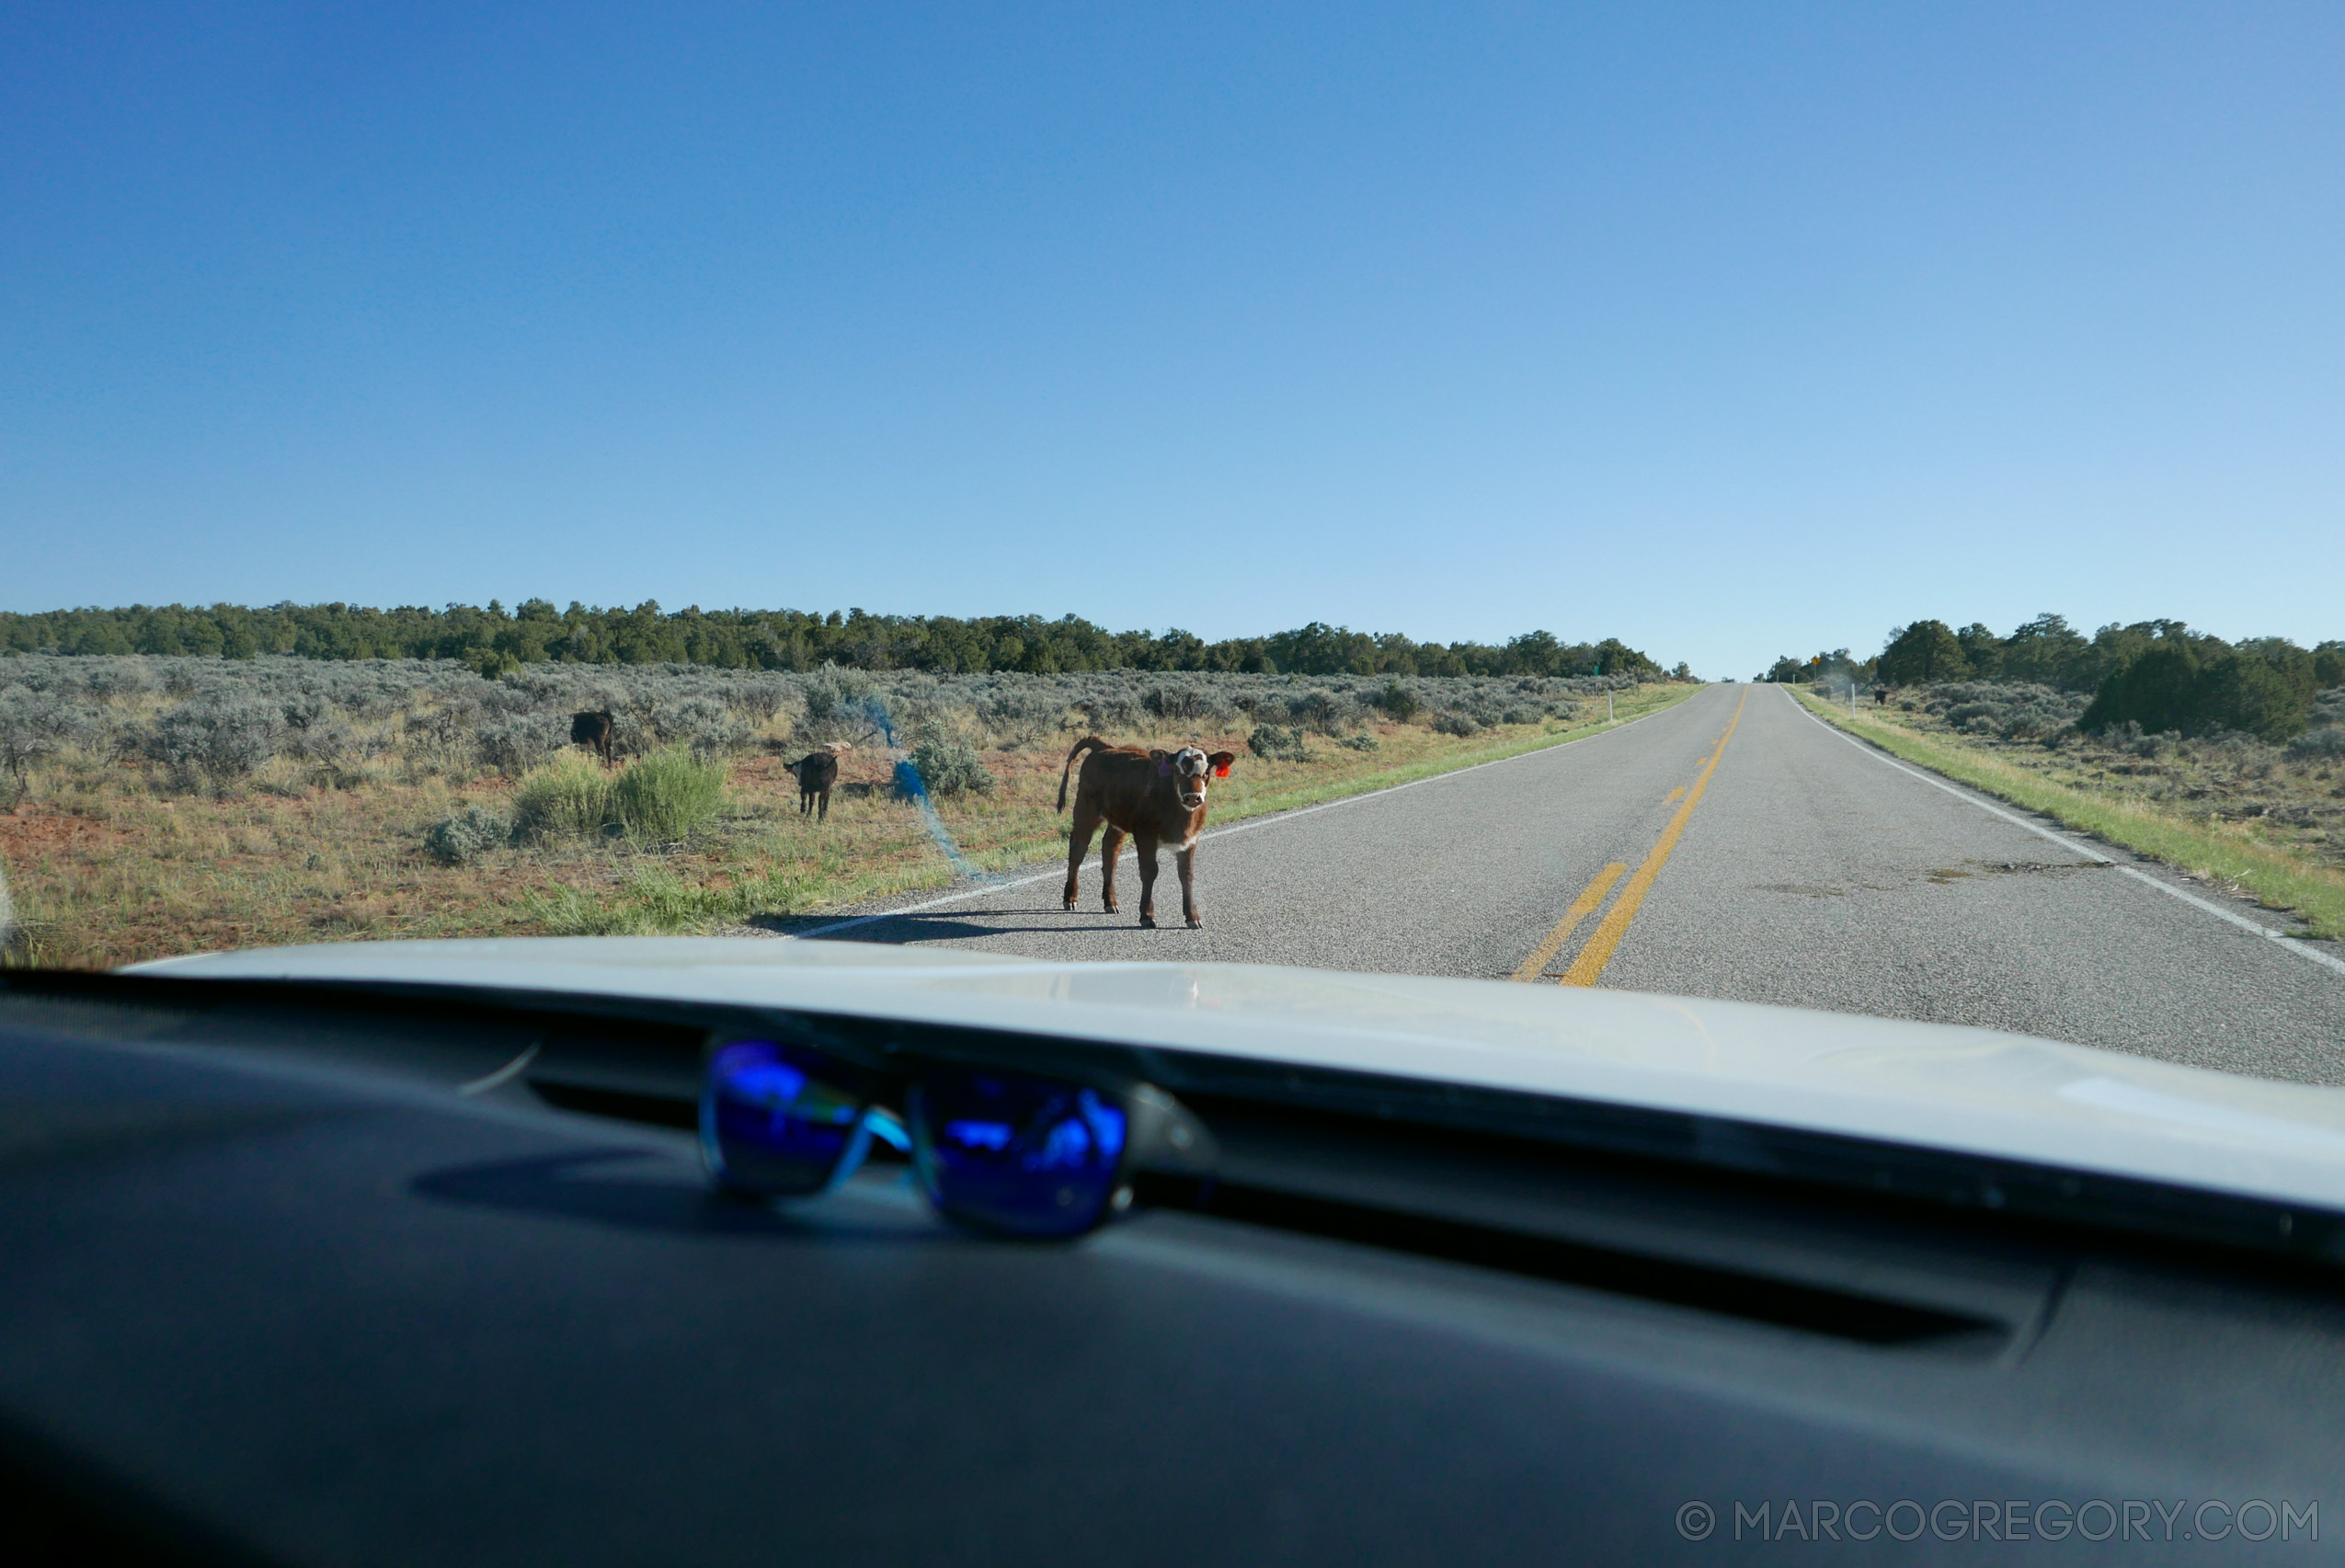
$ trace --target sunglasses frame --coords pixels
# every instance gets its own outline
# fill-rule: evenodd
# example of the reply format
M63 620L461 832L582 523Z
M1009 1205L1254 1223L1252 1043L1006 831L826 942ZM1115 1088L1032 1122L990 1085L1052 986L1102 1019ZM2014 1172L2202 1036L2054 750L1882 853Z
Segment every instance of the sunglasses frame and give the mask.
M760 1204L813 1198L836 1190L865 1162L875 1138L911 1159L924 1196L938 1213L957 1224L997 1236L1037 1240L1070 1240L1099 1229L1131 1207L1135 1179L1142 1173L1210 1182L1218 1163L1218 1150L1208 1127L1166 1090L1135 1078L1010 1059L1005 1055L887 1048L875 1062L868 1053L778 1032L714 1037L704 1056L699 1107L699 1143L704 1169L716 1190L738 1199ZM1108 1198L1090 1223L1076 1230L1039 1231L1005 1227L978 1216L959 1212L939 1196L926 1177L909 1106L913 1089L929 1074L944 1071L992 1073L1091 1092L1115 1106L1125 1116L1125 1139L1108 1184ZM820 1184L785 1192L740 1181L727 1171L715 1122L715 1063L720 1053L736 1046L768 1044L837 1062L844 1070L827 1087L849 1090L859 1104L853 1130Z

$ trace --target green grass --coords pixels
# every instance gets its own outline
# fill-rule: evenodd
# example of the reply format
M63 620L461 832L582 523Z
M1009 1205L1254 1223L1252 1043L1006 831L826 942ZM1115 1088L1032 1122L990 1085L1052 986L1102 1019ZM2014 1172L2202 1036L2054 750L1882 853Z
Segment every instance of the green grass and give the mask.
M600 832L610 812L612 787L610 777L599 763L576 753L566 753L522 776L512 791L511 802L517 832L525 839L539 839L559 835L583 836Z
M525 773L512 792L513 817L519 837L528 841L560 836L592 836L614 828L635 841L653 843L680 841L717 819L727 805L726 770L721 762L696 761L687 752L673 750L646 755L612 774L589 759L569 754Z
M820 876L771 872L716 885L695 882L661 866L640 869L621 888L616 899L598 899L566 885L531 892L523 898L523 910L530 921L553 935L663 934L704 931L718 925L741 923L753 916L785 916L804 911L820 899L829 881Z
M618 773L611 790L611 816L631 838L656 842L679 841L716 819L726 805L726 769L721 762L695 761L689 753L672 750L642 757Z
M1839 727L1907 761L2198 876L2234 886L2272 909L2292 911L2305 919L2312 936L2333 939L2345 934L2345 876L2233 831L2191 820L2132 801L2049 780L1982 750L1943 736L1924 737L1887 718L1847 711L1796 686L1788 689L1811 711Z

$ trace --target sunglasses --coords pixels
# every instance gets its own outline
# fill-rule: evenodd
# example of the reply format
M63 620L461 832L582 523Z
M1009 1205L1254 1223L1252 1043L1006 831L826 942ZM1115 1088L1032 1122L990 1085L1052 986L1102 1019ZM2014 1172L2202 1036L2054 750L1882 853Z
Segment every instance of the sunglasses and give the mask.
M899 1063L882 1069L802 1044L752 1039L721 1045L710 1057L700 1103L701 1148L711 1180L721 1191L756 1200L814 1196L833 1189L861 1167L875 1138L909 1156L919 1185L936 1210L955 1220L998 1235L1070 1238L1091 1231L1130 1205L1134 1175L1142 1170L1194 1177L1209 1176L1215 1157L1210 1133L1176 1099L1150 1084L1104 1080L1078 1080L958 1062Z

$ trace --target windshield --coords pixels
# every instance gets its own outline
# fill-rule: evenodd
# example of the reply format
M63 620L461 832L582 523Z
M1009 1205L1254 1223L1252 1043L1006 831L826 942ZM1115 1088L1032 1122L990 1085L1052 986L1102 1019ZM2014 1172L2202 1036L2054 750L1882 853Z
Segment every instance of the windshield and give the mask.
M449 14L398 30L353 15L116 33L64 12L9 33L6 406L12 410L0 624L0 848L9 965L100 969L209 952L423 938L671 935L826 941L1061 962L1269 965L1785 1005L1877 1020L1979 1026L2269 1082L2345 1082L2345 555L2335 547L2338 171L2333 19L1836 18L1753 27L1500 12L1156 18L609 16L564 34Z

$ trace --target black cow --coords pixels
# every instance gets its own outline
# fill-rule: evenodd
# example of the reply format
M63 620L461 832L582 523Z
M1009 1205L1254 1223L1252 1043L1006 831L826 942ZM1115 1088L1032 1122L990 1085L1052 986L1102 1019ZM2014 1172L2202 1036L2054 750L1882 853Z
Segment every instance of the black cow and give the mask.
M802 816L816 810L818 802L818 821L826 821L829 796L839 773L839 753L852 749L843 742L814 751L797 762L784 764L784 770L795 775L800 788Z
M613 765L614 715L608 711L578 712L574 715L570 733L571 743L590 748L600 755L606 769Z

